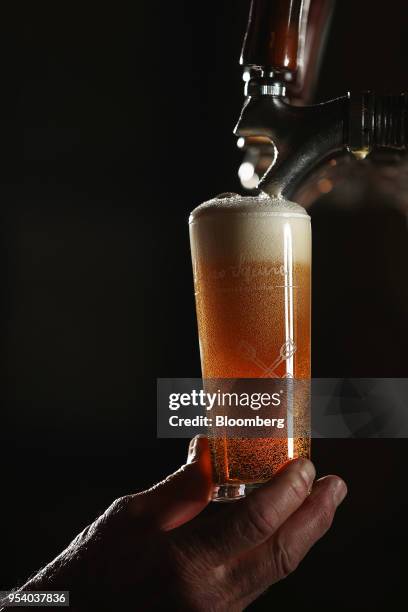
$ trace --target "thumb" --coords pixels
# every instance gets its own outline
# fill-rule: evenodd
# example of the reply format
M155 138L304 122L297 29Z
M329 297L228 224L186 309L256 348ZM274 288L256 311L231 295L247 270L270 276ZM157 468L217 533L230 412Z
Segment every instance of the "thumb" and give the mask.
M158 527L165 531L173 529L192 519L203 510L210 501L213 486L212 481L209 447L207 437L197 436L190 441L187 463L167 478L146 491L135 496L134 500L137 504L138 511L148 512Z

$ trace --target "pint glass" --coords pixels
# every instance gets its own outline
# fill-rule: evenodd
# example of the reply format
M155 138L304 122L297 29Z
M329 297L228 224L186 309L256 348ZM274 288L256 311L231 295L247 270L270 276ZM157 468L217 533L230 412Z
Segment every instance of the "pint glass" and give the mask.
M222 196L198 206L190 215L189 224L202 373L203 380L226 379L284 379L296 385L297 380L306 381L310 378L311 290L311 235L310 218L302 207L283 199L263 195L256 197ZM285 407L291 411L285 436L247 437L244 433L239 437L209 434L215 488L213 500L232 500L242 497L253 487L265 482L287 461L296 457L308 457L310 453L310 435L303 433L309 407L307 398L297 393L294 385L290 401L287 397ZM301 434L296 424L302 421Z

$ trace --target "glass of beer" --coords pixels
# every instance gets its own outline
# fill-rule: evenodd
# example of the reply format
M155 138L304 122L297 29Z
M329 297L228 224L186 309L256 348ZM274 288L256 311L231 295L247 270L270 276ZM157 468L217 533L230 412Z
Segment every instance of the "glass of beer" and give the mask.
M207 380L281 379L287 384L310 380L311 308L311 231L310 218L301 206L283 199L261 195L257 197L244 197L228 193L198 206L190 215L189 226L203 383ZM209 433L215 489L213 500L224 501L238 499L273 476L276 471L290 459L310 456L310 435L305 433L304 425L309 408L307 398L296 397L296 385L290 399L286 397L287 421L285 436L250 437L243 434L239 437Z

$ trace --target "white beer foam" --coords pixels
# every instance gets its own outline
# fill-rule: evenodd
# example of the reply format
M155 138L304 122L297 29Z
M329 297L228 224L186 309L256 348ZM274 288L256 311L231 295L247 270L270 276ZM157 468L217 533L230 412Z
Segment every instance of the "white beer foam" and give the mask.
M190 217L190 223L195 221L199 217L217 212L226 213L238 213L255 215L276 214L280 215L283 214L291 216L308 216L306 210L298 204L280 197L271 197L263 193L256 197L250 196L243 196L232 194L223 194L201 204L192 211Z
M293 202L280 198L272 198L264 194L256 197L242 196L232 194L213 199L202 204L193 210L189 219L190 235L193 257L208 261L221 260L237 260L242 259L256 261L272 260L282 262L284 257L285 241L291 243L293 262L311 263L311 237L310 218L304 208Z

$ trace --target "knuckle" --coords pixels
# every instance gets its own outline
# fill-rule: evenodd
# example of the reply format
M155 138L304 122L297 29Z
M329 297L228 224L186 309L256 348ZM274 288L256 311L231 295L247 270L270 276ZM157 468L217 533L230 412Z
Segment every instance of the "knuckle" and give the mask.
M248 599L252 599L252 595L256 593L260 593L267 589L269 585L269 580L268 563L266 559L264 563L260 562L249 564L244 561L236 564L228 569L228 577L225 586L229 593L233 593L235 600L240 601Z
M261 504L252 503L252 501L249 497L248 502L246 522L245 528L248 539L257 541L266 539L273 533L276 531L280 524L280 515L274 503L270 503L266 509Z
M274 543L272 554L276 573L276 578L279 580L288 576L297 568L299 561L293 551L278 537Z
M176 533L170 533L166 539L167 545L167 554L174 573L190 580L194 580L196 576L203 576L213 569L210 561L205 553L192 535L186 536L183 532L179 533L175 529Z
M107 512L111 516L115 516L123 513L128 511L132 499L132 495L125 495L115 500L108 509Z
M226 577L227 572L225 567L209 568L201 559L199 554L195 554L188 545L187 548L172 540L168 552L168 559L170 571L172 597L169 603L177 602L177 607L168 607L169 610L176 609L181 611L202 612L209 610L219 611L227 609L222 605L228 595L225 591Z
M117 525L121 524L128 519L130 512L131 503L133 496L131 495L126 495L117 499L113 501L113 502L97 520L98 527L101 527L105 525Z
M334 513L334 506L329 502L327 501L320 504L317 514L318 523L320 528L321 532L324 533L331 527L333 521Z
M289 487L292 495L295 499L299 501L303 501L307 495L309 490L309 486L305 479L300 475L293 475L289 483Z

